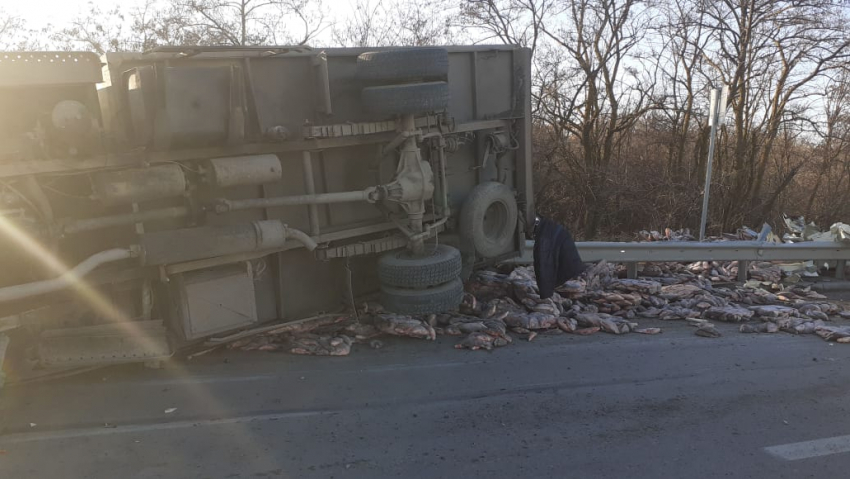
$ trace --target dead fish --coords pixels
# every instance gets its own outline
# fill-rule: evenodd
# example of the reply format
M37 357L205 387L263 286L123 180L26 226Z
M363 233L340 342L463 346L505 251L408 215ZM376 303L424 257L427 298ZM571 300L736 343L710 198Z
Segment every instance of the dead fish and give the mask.
M678 320L698 317L701 312L693 310L687 308L668 305L658 313L658 318L664 320Z
M507 338L507 329L506 324L502 321L493 319L484 321L485 328L487 329L480 331L495 337Z
M437 316L437 323L442 326L445 326L449 324L452 317L452 316L453 315L444 313Z
M634 329L633 332L641 334L654 335L663 333L661 328L656 328L651 328Z
M349 335L360 341L374 337L383 333L376 328L376 327L370 324L366 324L355 322L345 327L343 331Z
M583 313L576 316L577 323L585 327L598 327L603 331L615 334L621 334L623 331L614 317L604 313Z
M585 282L578 280L570 280L555 288L561 294L568 294L566 295L579 294L584 293L585 289Z
M393 314L382 314L376 316L375 323L379 330L385 333L393 335L434 340L436 337L435 329L427 323L409 316Z
M545 314L549 314L554 316L558 316L561 312L558 307L553 304L545 303L537 303L532 309L531 307L532 311Z
M496 314L497 310L497 305L494 303L483 309L479 316L480 318L484 319L488 319L492 317Z
M775 305L762 305L758 306L754 306L749 308L756 316L764 318L783 317L795 317L799 316L799 312L795 309L787 306Z
M661 287L659 296L668 300L678 300L690 298L700 293L704 292L704 290L698 286L693 284L676 284L672 285Z
M572 334L581 335L590 335L600 331L600 327L587 327L585 328L579 328L573 331L571 331Z
M461 303L459 306L459 311L465 314L475 314L478 305L476 297L472 293L465 292L462 299Z
M533 311L535 306L537 306L537 301L533 299L529 298L525 298L519 301L528 311Z
M460 323L456 324L455 324L447 326L442 329L443 333L443 334L451 336L459 336L463 334L459 328L458 326Z
M614 334L621 334L623 331L618 323L613 320L609 318L604 318L599 321L599 325L602 331ZM627 324L625 328L628 328Z
M822 338L828 341L833 341L839 339L839 338L850 337L850 326L823 326L816 328L815 333Z
M572 318L568 318L560 317L556 319L558 327L564 332L573 333L577 328L577 321Z
M348 355L353 341L348 336L342 335L333 337L327 336L321 336L313 334L304 334L306 335L293 337L291 340L291 346L290 353L294 354L326 356L339 356Z
M777 323L781 330L793 334L799 334L798 327L800 327L806 323L806 319L800 318L778 318L772 321Z
M779 331L779 327L774 323L770 322L760 323L755 324L747 323L741 325L739 329L740 333L774 333Z
M534 331L531 331L528 336L527 341L530 342L538 335L538 333Z
M721 333L715 328L715 326L710 323L703 323L705 324L700 324L695 333L698 336L713 338L721 337Z
M661 292L662 284L656 281L645 280L617 279L609 283L606 287L614 290L628 292L635 292L647 294L657 294Z
M474 322L464 322L455 324L461 333L465 333L480 332L488 328L482 321L478 321Z
M753 316L754 312L748 309L731 306L724 307L712 307L703 312L705 318L713 320L728 322L741 322L749 320Z
M812 319L824 321L829 321L829 316L825 313L818 309L811 309L802 313Z
M813 322L805 322L793 328L796 334L813 334L815 330L815 326L814 326Z
M486 334L477 332L469 334L464 340L454 346L457 349L463 349L480 350L478 349L492 350L495 345L494 343L496 338Z
M528 329L548 329L556 325L556 315L536 312L526 313L527 314L513 313L508 315L505 319L506 325L514 327L520 327Z
M656 318L660 316L661 310L653 306L637 313L637 316L644 318Z

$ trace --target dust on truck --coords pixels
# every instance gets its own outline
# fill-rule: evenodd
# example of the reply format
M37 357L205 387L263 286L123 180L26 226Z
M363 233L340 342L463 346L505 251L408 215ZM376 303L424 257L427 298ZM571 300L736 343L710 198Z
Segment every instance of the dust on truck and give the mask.
M0 54L0 361L9 342L20 347L27 364L47 368L162 359L185 346L270 321L292 320L351 304L351 298L378 292L385 309L413 315L455 308L462 297L462 277L473 269L519 254L533 216L531 180L530 50L505 46L454 46L395 49L313 49L306 47L213 48L171 47L140 53L21 52Z

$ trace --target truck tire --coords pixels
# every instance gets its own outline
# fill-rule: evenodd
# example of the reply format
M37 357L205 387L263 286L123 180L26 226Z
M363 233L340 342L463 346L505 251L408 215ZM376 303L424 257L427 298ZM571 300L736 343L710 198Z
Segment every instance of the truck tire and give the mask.
M406 249L392 251L381 256L378 262L378 273L381 284L393 287L412 288L425 288L442 284L452 280L458 278L462 267L461 255L459 250L450 246L442 245L425 245L426 255L418 257L414 256Z
M463 295L463 283L457 278L441 285L425 289L414 289L398 288L385 285L381 286L381 303L386 310L400 314L423 314L438 313L456 309L460 303Z
M364 88L361 94L361 99L364 106L368 111L381 118L410 114L418 114L428 112L444 110L449 106L449 91L448 84L444 82L431 82L429 83L417 83L400 85L380 86Z
M518 210L513 191L507 185L497 182L488 182L475 186L462 207L459 219L459 232L463 239L470 243L477 254L484 258L495 257L510 251L515 240Z
M448 52L443 48L407 48L376 52L367 52L357 56L357 74L359 79L373 84L378 83L404 83L416 81L446 80L448 73Z

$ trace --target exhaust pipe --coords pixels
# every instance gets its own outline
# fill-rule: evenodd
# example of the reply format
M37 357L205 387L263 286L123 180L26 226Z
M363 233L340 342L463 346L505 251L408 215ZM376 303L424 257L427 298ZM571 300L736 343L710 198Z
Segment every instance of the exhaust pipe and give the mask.
M144 265L160 265L256 251L270 250L283 247L288 238L300 242L310 251L314 250L318 245L312 238L302 231L292 228L277 220L265 220L241 225L213 226L149 233L141 236L140 244L143 252L142 261Z
M310 251L315 250L318 246L315 240L302 231L288 226L277 220L266 220L243 225L206 227L157 232L143 235L139 246L111 249L94 254L57 278L0 288L0 302L13 301L49 293L68 288L95 269L102 265L141 256L143 265L159 265L257 251L270 250L283 247L288 238L303 244Z
M137 252L131 249L123 249L119 248L104 251L94 254L73 268L57 278L0 288L0 302L17 300L58 291L67 288L98 267L104 264L133 258L137 256Z

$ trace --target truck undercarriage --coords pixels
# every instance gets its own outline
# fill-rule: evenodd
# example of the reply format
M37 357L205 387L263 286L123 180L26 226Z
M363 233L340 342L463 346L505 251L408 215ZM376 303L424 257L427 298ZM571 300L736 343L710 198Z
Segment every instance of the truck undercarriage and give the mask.
M204 338L271 321L292 319L349 305L354 296L380 291L383 302L399 313L428 313L458 306L462 292L461 277L475 267L520 254L524 241L524 226L533 216L530 165L530 51L511 47L456 47L377 50L345 49L314 50L306 47L220 48L174 47L143 53L106 54L103 59L87 53L49 52L8 53L0 57L0 234L4 252L0 290L0 337L21 343L28 364L44 367L157 360Z

